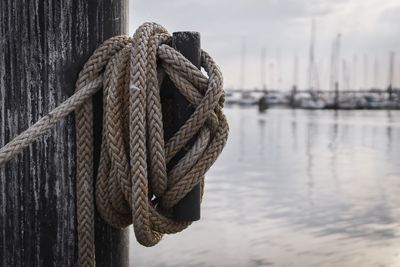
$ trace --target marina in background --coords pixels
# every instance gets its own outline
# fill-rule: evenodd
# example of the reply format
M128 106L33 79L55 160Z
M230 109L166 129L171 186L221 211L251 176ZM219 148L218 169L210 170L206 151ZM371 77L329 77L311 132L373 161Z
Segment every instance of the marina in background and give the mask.
M400 88L396 88L395 81L397 77L395 72L396 60L396 55L394 51L388 51L387 70L387 79L384 85L378 82L381 72L377 57L373 62L373 69L369 65L369 55L364 53L362 63L362 84L356 83L357 78L358 60L355 55L351 63L341 56L341 33L337 34L333 40L331 50L329 80L328 88L324 88L321 84L320 71L317 65L315 53L316 31L316 23L313 19L311 25L310 44L308 54L308 68L301 73L307 76L307 88L299 88L298 84L299 70L299 64L297 55L294 56L293 67L293 78L291 88L282 88L282 79L280 53L278 53L276 62L267 64L265 47L261 49L260 74L260 87L252 89L244 88L245 75L246 47L245 38L242 42L240 64L239 87L226 89L226 105L233 105L247 106L258 105L261 111L273 107L282 107L312 109L400 109ZM267 84L267 75L269 79Z
M313 91L307 90L297 90L295 86L291 91L270 90L272 91L255 89L253 90L228 90L225 97L227 106L235 105L244 106L259 106L260 110L264 110L268 108L275 107L300 108L307 109L400 109L400 89L384 90L379 89L361 90L331 91L317 90Z

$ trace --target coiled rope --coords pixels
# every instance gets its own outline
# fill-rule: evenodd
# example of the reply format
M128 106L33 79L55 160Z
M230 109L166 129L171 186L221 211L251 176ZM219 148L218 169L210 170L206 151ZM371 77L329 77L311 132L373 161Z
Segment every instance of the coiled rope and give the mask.
M127 36L116 36L100 45L86 63L80 73L76 86L76 92L68 99L10 142L0 149L0 167L67 115L75 110L77 139L77 169L76 178L79 262L79 266L95 266L94 231L94 212L95 206L104 220L114 227L123 228L133 223L136 238L143 246L152 246L158 243L164 234L176 233L186 228L191 222L175 221L171 215L171 209L196 185L200 183L203 189L204 175L215 161L225 145L228 135L228 124L222 111L223 97L223 85L221 72L211 57L205 52L201 51L201 65L207 73L207 77L179 53L169 46L171 38L166 29L155 23L144 23L136 32L132 38ZM178 131L168 140L164 140L162 111L159 89L164 74L168 75L175 85L195 109L194 113ZM103 89L103 127L100 160L96 182L96 191L93 187L93 141L92 130L93 112L91 98L99 89ZM181 160L168 173L166 165L188 142L193 136L197 136L195 143ZM161 63L162 68L157 68L157 60Z

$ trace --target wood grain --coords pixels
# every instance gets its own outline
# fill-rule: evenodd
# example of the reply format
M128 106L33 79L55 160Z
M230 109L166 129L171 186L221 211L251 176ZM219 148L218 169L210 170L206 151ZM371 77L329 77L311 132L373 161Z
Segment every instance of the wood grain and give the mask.
M43 0L0 0L0 147L55 107L73 93L76 79L80 68L98 45L107 38L125 32L126 12L127 5L126 0L65 0L61 1ZM71 115L0 170L0 266L75 266L77 261L77 250L75 192L75 140L74 117ZM97 266L127 266L127 240L125 234L109 227L97 219L96 233L97 253ZM95 101L96 111L101 112L101 96L97 96ZM96 116L97 134L102 116Z

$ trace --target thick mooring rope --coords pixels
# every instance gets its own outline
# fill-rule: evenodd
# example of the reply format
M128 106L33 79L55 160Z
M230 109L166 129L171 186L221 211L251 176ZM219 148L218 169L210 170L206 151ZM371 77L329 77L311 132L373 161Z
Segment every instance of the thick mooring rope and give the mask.
M139 243L146 246L152 246L158 243L164 234L176 233L186 228L191 222L175 221L171 215L172 207L176 204L199 182L203 188L205 173L215 161L225 145L228 134L228 126L222 110L223 99L222 76L218 67L210 56L205 52L201 52L201 64L207 73L207 77L179 53L169 46L172 38L163 27L154 23L145 23L136 32L133 37L123 36L114 37L104 42L87 61L79 75L75 94L6 145L0 149L0 167L49 129L62 118L75 111L77 138L77 170L76 177L79 261L79 266L95 266L94 231L94 197L97 209L104 220L114 227L123 228L133 223L135 235ZM159 90L162 77L166 73L195 109L194 113L178 131L168 140L164 140L162 110ZM103 123L102 142L95 194L93 186L93 116L91 96L103 88ZM166 165L194 136L198 136L195 143L177 164L168 173ZM159 61L162 67L156 68Z

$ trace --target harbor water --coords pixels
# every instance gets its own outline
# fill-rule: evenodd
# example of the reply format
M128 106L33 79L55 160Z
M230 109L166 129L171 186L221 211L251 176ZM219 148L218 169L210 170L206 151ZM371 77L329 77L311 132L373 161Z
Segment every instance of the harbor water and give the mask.
M299 267L322 266L400 266L400 111L345 111L272 109L260 114L256 108L229 107L226 111L230 126L230 137L227 145L217 162L207 174L205 193L202 206L202 218L180 234L166 236L156 247L146 248L139 245L132 238L131 259L135 267L204 266L293 266Z

